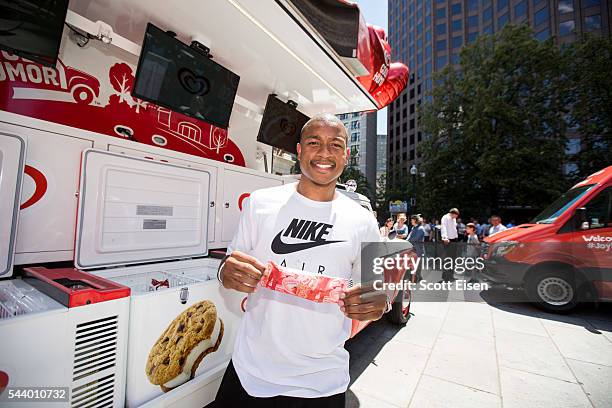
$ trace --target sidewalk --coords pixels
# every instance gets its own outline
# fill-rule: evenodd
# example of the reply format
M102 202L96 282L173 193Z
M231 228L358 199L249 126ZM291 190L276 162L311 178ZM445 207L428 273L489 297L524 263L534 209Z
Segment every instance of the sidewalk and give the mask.
M405 327L400 328L381 319L347 342L346 347L351 355L351 385L347 394L347 407L450 407L455 408L502 407L612 407L612 304L602 304L598 311L588 307L581 312L566 316L543 313L527 304L504 304L465 302L414 302L411 309L413 315Z

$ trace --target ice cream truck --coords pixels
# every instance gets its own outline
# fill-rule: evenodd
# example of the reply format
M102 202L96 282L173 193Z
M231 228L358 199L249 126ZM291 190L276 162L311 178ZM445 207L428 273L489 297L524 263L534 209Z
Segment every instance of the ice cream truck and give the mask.
M0 7L0 285L0 406L134 407L139 406L204 406L213 400L230 355L245 302L241 294L223 289L215 277L220 260L213 253L223 253L235 232L243 203L255 189L283 184L285 180L270 169L274 146L257 141L258 131L266 115L266 101L271 94L307 116L322 112L376 111L394 100L407 85L408 70L404 65L390 62L390 49L383 30L367 24L357 6L347 1L279 0L184 0L179 2L120 0L29 2L19 0ZM295 138L300 126L285 122L280 133Z

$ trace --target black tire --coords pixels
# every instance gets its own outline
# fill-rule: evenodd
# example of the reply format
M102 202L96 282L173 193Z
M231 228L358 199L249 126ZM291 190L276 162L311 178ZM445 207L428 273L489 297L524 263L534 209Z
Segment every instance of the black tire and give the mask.
M550 265L535 271L527 280L525 284L526 293L530 301L536 306L546 311L554 313L568 313L577 307L579 303L579 285L576 280L576 275L572 269L561 265Z
M390 322L395 324L402 325L406 324L410 317L410 313L411 295L410 291L401 290L397 295L392 305L391 310L387 313L387 317Z

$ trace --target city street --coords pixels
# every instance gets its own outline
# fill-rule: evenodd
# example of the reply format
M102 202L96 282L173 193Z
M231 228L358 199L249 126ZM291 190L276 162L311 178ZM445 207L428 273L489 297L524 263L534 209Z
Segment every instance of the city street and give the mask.
M526 303L500 303L490 302L413 302L411 309L412 316L404 328L389 323L384 319L374 323L345 344L351 355L350 369L351 383L347 396L347 407L471 407L612 407L610 388L612 381L612 304L602 304L598 309L588 307L566 316L544 313Z

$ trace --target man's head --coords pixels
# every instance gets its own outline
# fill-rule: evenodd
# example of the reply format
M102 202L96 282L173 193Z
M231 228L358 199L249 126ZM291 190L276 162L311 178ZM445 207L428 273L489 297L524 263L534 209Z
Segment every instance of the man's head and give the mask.
M466 224L466 230L467 234L471 235L475 233L476 229L476 228L475 224L470 222L471 223Z
M400 224L401 225L405 223L407 219L406 214L402 213L400 213L399 215L398 213L397 220L398 224Z
M449 211L449 215L450 213L451 217L455 219L458 218L459 214L459 210L456 208L452 208Z
M493 215L491 218L491 224L494 226L496 226L500 224L501 222L501 217L497 215Z
M297 156L300 163L301 173L311 182L320 186L325 186L335 182L342 173L348 162L348 134L342 122L334 115L326 113L313 116L303 127L300 134L300 140L297 146Z

